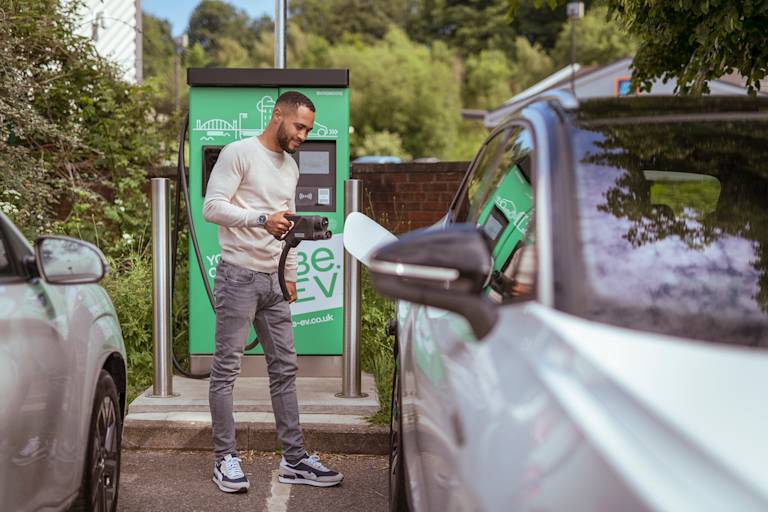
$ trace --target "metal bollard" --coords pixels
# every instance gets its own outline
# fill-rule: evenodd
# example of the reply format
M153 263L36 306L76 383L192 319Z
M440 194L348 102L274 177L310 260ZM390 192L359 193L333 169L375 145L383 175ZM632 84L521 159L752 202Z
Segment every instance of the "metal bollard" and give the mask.
M365 397L368 395L361 392L360 334L361 296L360 263L345 250L344 255L344 327L342 371L342 392L335 396L345 398L358 398ZM351 179L345 182L345 219L351 212L360 212L361 198L361 180Z
M154 376L152 397L165 398L174 396L172 389L171 343L171 303L170 226L170 215L169 182L168 178L152 178L151 184L152 233L153 301L153 354Z

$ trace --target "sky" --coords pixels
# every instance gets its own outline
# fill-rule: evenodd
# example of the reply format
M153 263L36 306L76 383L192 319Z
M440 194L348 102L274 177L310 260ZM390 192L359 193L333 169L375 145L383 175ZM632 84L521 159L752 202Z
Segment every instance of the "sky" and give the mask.
M198 4L200 0L142 0L142 10L146 13L170 21L172 27L172 31L174 36L181 34L186 28L191 13ZM257 18L264 14L274 17L275 4L275 0L225 0L238 8L245 10L252 18Z

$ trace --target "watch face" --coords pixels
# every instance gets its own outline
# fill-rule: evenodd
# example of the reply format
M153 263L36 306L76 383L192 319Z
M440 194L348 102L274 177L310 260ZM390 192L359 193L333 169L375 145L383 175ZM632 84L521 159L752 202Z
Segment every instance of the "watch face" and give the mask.
M267 216L263 214L258 217L258 223L262 225L266 224L267 218Z

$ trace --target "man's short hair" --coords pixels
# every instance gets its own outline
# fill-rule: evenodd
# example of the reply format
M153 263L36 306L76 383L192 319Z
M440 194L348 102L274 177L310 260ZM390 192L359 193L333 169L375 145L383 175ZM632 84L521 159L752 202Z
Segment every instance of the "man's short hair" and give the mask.
M276 106L284 110L289 110L293 111L298 109L299 107L304 106L314 113L316 110L314 104L307 96L299 92L293 91L283 93L277 100Z

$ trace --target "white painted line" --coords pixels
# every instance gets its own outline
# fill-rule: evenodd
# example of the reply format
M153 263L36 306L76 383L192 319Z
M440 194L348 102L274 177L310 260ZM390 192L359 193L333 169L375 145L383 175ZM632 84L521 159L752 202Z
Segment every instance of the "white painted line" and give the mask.
M264 512L287 512L291 489L291 485L287 484L281 484L278 480L278 470L272 470L272 477L270 495L267 500Z

